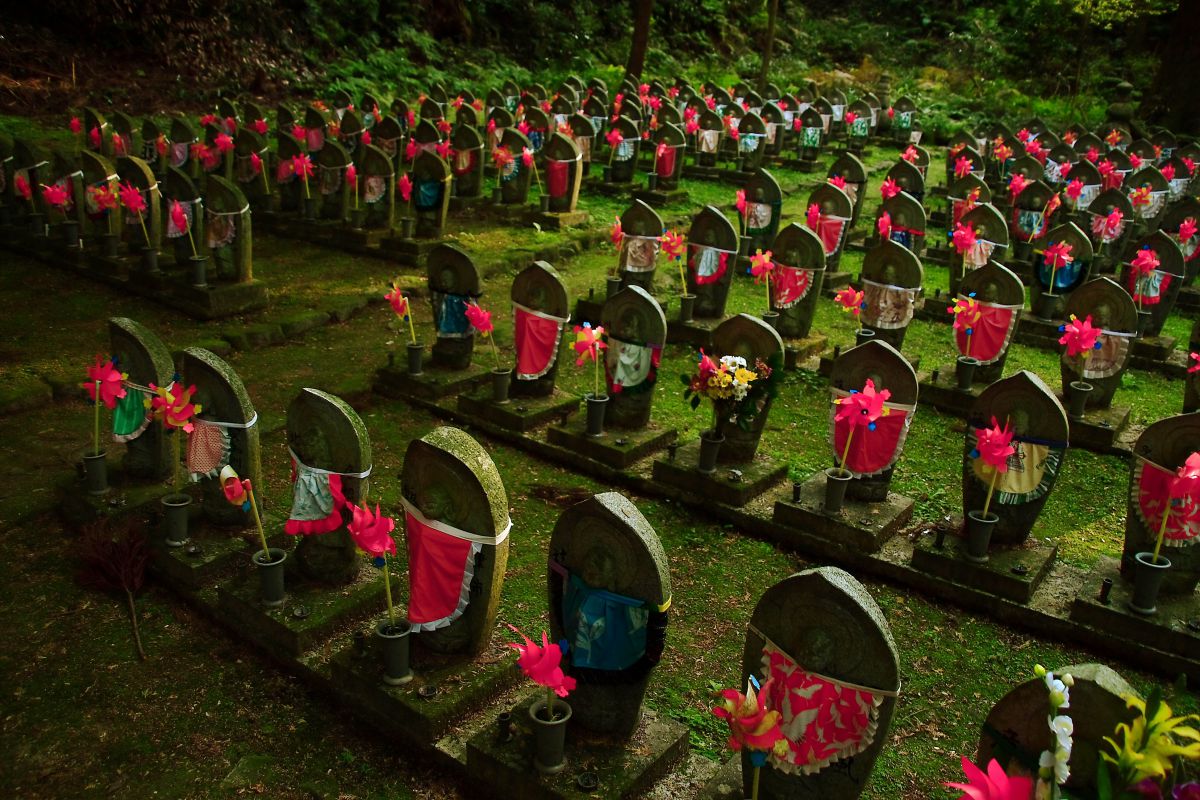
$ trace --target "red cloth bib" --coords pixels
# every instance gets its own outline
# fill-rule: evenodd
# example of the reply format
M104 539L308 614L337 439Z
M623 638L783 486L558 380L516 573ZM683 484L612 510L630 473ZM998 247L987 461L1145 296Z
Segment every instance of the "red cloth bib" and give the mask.
M554 366L564 321L514 305L515 345L517 360L516 372L518 380L532 380L542 376Z
M547 160L546 165L547 189L550 197L557 198L565 196L568 190L568 184L569 164L573 162L557 160Z
M813 284L817 271L806 269L786 266L777 262L771 286L774 298L775 308L784 309L794 306L806 297Z
M657 160L657 174L663 178L669 178L674 174L676 159L677 148L668 145L662 154L658 155Z
M1139 457L1136 468L1138 473L1133 488L1136 497L1138 514L1148 532L1156 538L1169 500L1169 490L1174 473ZM1200 531L1200 505L1186 498L1171 507L1163 539L1166 546L1185 546L1193 543Z
M875 422L876 428L872 431L861 425L853 435L845 466L855 477L872 476L894 465L902 451L911 419L909 408L885 403L890 410L888 415L879 417ZM851 427L850 419L836 420L837 405L833 403L831 417L833 446L835 458L841 459ZM845 396L845 392L834 392L834 397Z
M474 570L472 555L477 545L469 541L448 535L418 520L410 511L406 511L406 538L409 563L409 596L408 619L414 631L432 630L449 625L463 613L469 599L469 589Z
M969 355L983 364L990 364L999 359L1005 352L1018 319L1017 308L982 302L978 304L980 319L972 325L973 332L970 338ZM967 355L968 337L965 330L955 329L956 342L960 353Z

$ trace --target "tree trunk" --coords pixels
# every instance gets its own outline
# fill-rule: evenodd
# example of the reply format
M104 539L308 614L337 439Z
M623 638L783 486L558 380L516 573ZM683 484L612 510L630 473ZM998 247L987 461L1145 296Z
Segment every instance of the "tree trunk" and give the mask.
M765 99L769 80L769 72L773 49L779 0L768 0L768 26L764 45L758 83L758 91Z
M1194 34L1200 24L1200 3L1196 0L1183 0L1166 25L1169 31L1156 77L1141 105L1140 116L1144 119L1167 127L1177 134L1200 134L1200 84L1194 77L1200 70L1200 38Z
M635 85L639 83L644 67L649 38L653 5L653 0L632 0L634 15L634 24L629 59L627 65L626 74Z

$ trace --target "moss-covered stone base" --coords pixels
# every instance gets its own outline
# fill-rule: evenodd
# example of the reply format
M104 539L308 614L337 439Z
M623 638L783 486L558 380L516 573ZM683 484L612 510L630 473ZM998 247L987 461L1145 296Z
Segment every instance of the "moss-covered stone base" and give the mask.
M1027 603L1054 563L1058 545L1041 545L1033 537L1022 545L1010 548L992 547L989 552L989 560L981 564L970 562L964 557L965 541L958 537L946 537L942 548L936 548L936 542L922 541L914 548L911 563L912 568L938 577L1019 603Z
M458 411L473 416L512 431L525 432L557 419L565 420L578 411L581 400L578 396L569 395L557 389L547 397L511 397L507 403L501 404L494 403L491 386L485 386L458 397Z
M697 439L678 448L674 458L657 459L653 467L653 479L679 490L704 497L709 500L736 507L744 506L783 479L787 472L787 466L761 453L750 463L736 465L718 464L716 472L710 475L703 475L698 470L700 443Z
M824 507L826 476L822 471L811 477L800 486L799 501L777 501L774 510L774 521L791 529L791 534L799 538L810 537L869 553L876 552L911 519L914 503L911 499L889 492L886 501L877 503L862 502L846 498L841 511L834 513L827 512Z
M583 456L617 469L624 469L636 462L666 447L676 439L676 430L651 423L644 428L635 430L606 429L600 437L592 438L586 434L587 420L582 414L563 425L551 427L548 431L548 439L550 443L573 450Z

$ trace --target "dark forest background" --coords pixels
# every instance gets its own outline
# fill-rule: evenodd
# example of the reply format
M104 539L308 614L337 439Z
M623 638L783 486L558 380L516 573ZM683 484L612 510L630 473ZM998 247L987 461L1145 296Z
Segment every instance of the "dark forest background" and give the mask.
M0 28L0 86L6 111L59 105L54 91L103 92L110 103L189 103L212 97L217 88L269 96L322 91L331 84L411 97L435 80L489 87L507 78L555 80L568 72L622 74L628 62L637 7L651 12L644 73L666 78L684 74L696 80L756 76L767 35L770 0L618 0L586 4L575 0L182 0L39 0L9 4ZM1190 77L1200 70L1200 0L779 0L771 76L785 86L813 73L864 82L886 69L908 90L944 96L946 125L955 125L963 115L1003 113L1012 106L1052 117L1095 117L1115 84L1123 79L1136 86L1141 117L1196 132L1195 107L1200 106L1200 87Z

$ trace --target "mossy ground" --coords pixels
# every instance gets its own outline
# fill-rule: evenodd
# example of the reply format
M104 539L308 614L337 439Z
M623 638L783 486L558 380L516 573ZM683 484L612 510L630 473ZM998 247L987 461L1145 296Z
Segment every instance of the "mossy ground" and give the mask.
M0 620L7 644L0 651L5 731L0 782L12 796L224 797L240 793L277 797L453 797L458 790L245 648L162 590L150 586L137 605L149 661L134 660L123 605L77 588L72 581L76 543L47 512L49 488L79 455L90 437L91 409L74 397L0 420L0 519ZM36 377L65 386L78 381L93 353L106 351L105 318L116 315L136 317L176 349L213 337L228 327L330 308L367 293L382 295L393 277L419 285L419 274L384 263L260 234L256 240L255 273L272 287L272 308L242 320L205 324L9 253L0 276L0 380ZM941 798L940 782L957 776L959 755L973 755L981 721L992 704L1039 663L1054 667L1098 658L883 583L866 582L890 623L900 653L904 690L888 742L865 797ZM725 741L721 726L709 713L712 691L736 681L745 624L762 590L807 564L791 554L667 502L635 496L669 556L675 590L668 650L647 696L652 707L687 724L698 751L717 758ZM345 323L324 326L284 345L230 355L263 419L264 501L279 515L289 507L288 460L282 426L287 401L304 385L365 398L372 373L407 336L386 305L376 304ZM545 625L545 549L564 495L608 488L567 468L548 465L506 444L485 443L505 479L515 525L500 617L532 633ZM1080 567L1120 552L1129 465L1121 459L1072 449L1042 518L1040 535L1059 540L1061 558ZM916 500L916 518L930 520L960 508L961 422L924 406L917 414L892 487ZM827 465L828 386L812 372L787 372L762 445L800 479ZM362 408L375 459L371 498L397 514L400 469L407 443L441 423L401 402L373 398ZM653 418L693 438L708 420L685 404L677 376L691 370L696 355L685 347L667 346L660 371ZM1179 410L1180 383L1140 371L1129 376L1116 397L1143 424ZM567 234L451 222L470 251L488 255L554 243ZM556 265L574 298L600 286L615 257L606 247ZM510 272L489 276L482 304L493 312L502 359L511 360ZM926 366L951 362L949 327L916 321L909 332L904 351L921 355ZM820 301L814 328L838 345L852 342L854 323L827 300ZM663 215L679 218L705 203L730 206L734 188L687 181L690 202ZM1007 370L1032 369L1057 386L1056 355L1016 345ZM762 312L763 288L739 277L730 296L729 312ZM875 148L867 160L874 174L860 228L868 226L892 148ZM593 226L606 227L626 203L585 195ZM559 373L563 389L587 392L593 373L567 363ZM783 186L814 185L820 176L778 171ZM676 267L659 267L663 297L677 291ZM801 219L808 189L789 196L783 212ZM1163 681L1118 665L1121 672L1142 690ZM946 269L927 265L926 286L946 288ZM1191 321L1175 316L1166 330L1185 341ZM428 304L415 303L417 328L430 331ZM841 268L855 274L862 255L846 254ZM1182 692L1175 700L1183 710L1195 709L1194 697ZM240 762L243 777L222 783ZM938 158L929 183L942 177Z

